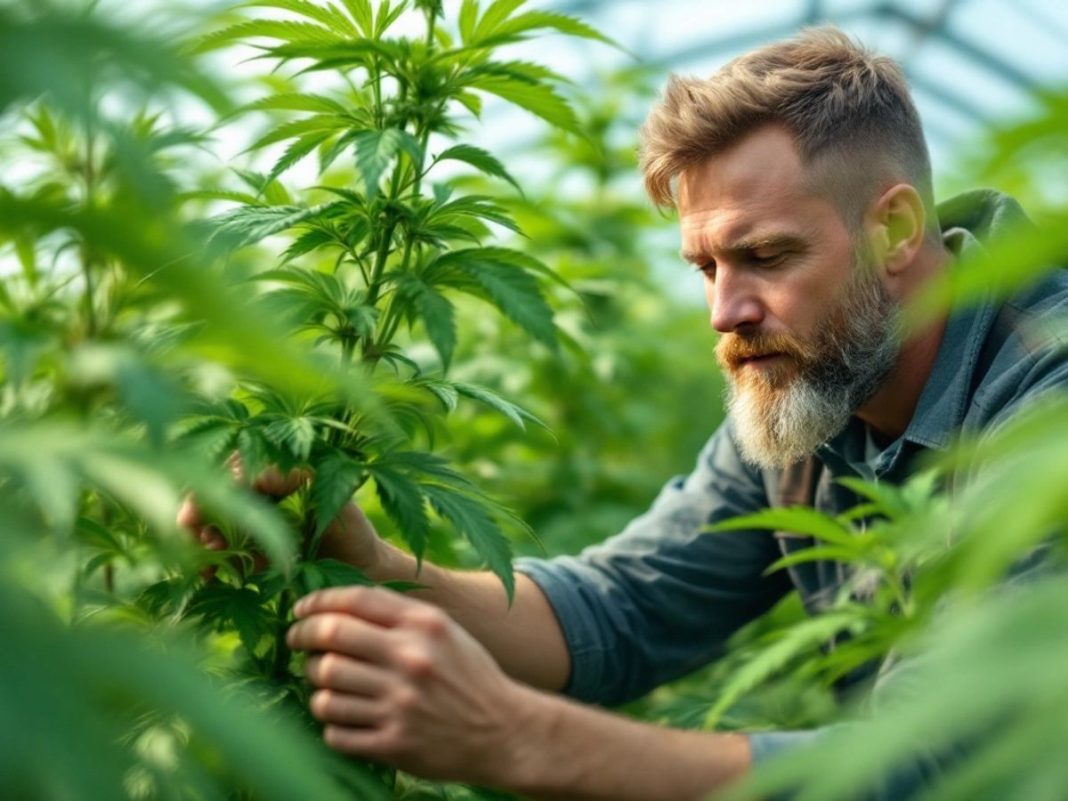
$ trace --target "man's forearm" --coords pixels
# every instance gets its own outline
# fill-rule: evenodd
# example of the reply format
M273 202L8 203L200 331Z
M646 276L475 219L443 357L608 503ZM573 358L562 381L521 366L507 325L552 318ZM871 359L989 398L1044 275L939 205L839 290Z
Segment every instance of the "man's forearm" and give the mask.
M736 780L749 770L751 759L748 738L743 735L677 730L640 722L527 688L517 711L516 729L524 733L517 741L516 753L499 762L501 774L494 779L501 788L543 801L696 801Z
M439 606L483 644L506 673L523 682L542 689L558 691L566 684L570 670L570 658L561 628L545 595L529 577L517 573L514 600L510 607L499 578L489 572L449 570L424 562L418 571L415 557L383 542L382 550L374 568L367 572L376 581L399 580L415 581L428 587L411 595Z

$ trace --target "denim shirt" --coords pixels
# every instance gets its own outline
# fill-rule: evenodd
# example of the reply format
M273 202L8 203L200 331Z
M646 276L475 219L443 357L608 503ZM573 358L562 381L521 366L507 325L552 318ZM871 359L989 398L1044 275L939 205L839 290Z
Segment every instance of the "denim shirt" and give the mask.
M809 611L819 611L840 588L845 577L835 563L816 563L806 572L763 572L782 552L772 532L742 531L712 535L702 532L706 525L773 505L779 474L754 467L741 460L729 416L701 450L692 473L667 482L648 512L631 522L621 533L574 556L519 560L516 566L543 590L560 622L573 665L565 693L584 701L613 705L638 697L660 684L682 676L720 656L728 637L795 588ZM833 480L847 476L898 483L909 475L921 453L947 447L957 431L988 431L1041 392L1068 385L1068 357L1063 346L1034 348L1031 326L1044 315L1068 313L1068 271L1057 270L1006 301L985 300L950 315L935 362L905 433L883 447L876 446L864 423L854 417L845 430L816 450L822 466L813 506L834 515L856 505L857 497ZM947 248L960 257L1004 225L1025 219L1013 200L990 191L976 191L952 200L939 208ZM751 733L752 755L757 764L779 751L821 736L817 731ZM900 799L922 784L929 768L917 764L874 790L871 798Z

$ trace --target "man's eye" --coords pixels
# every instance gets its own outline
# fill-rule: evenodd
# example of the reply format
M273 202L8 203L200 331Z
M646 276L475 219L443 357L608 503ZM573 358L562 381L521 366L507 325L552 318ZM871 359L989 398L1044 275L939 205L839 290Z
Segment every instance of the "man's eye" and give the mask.
M715 277L716 267L716 263L713 261L694 265L695 270L710 279Z
M785 257L785 253L774 253L776 254L759 255L755 254L751 255L750 262L758 266L773 266L783 261Z

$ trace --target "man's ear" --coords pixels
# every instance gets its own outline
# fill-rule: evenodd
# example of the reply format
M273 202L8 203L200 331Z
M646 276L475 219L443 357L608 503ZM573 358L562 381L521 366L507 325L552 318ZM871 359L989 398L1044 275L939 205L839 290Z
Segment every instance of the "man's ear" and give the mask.
M912 264L923 243L926 233L926 214L921 197L914 187L905 183L899 183L884 191L871 206L868 217L868 233L876 261L888 277L898 277Z

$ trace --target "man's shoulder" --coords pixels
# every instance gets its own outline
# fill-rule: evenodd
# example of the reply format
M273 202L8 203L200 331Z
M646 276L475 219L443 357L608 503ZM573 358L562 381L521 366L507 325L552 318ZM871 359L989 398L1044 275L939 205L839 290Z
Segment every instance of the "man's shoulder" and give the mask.
M1005 300L1000 306L984 347L983 359L978 372L973 403L976 412L986 418L1000 418L1005 411L1016 407L1052 389L1068 387L1068 269L1059 268L1049 272L1040 280Z
M1052 313L1068 313L1068 269L1056 268L1044 274L1041 279L1026 287L1007 299L1004 306L1022 316L1035 318Z

